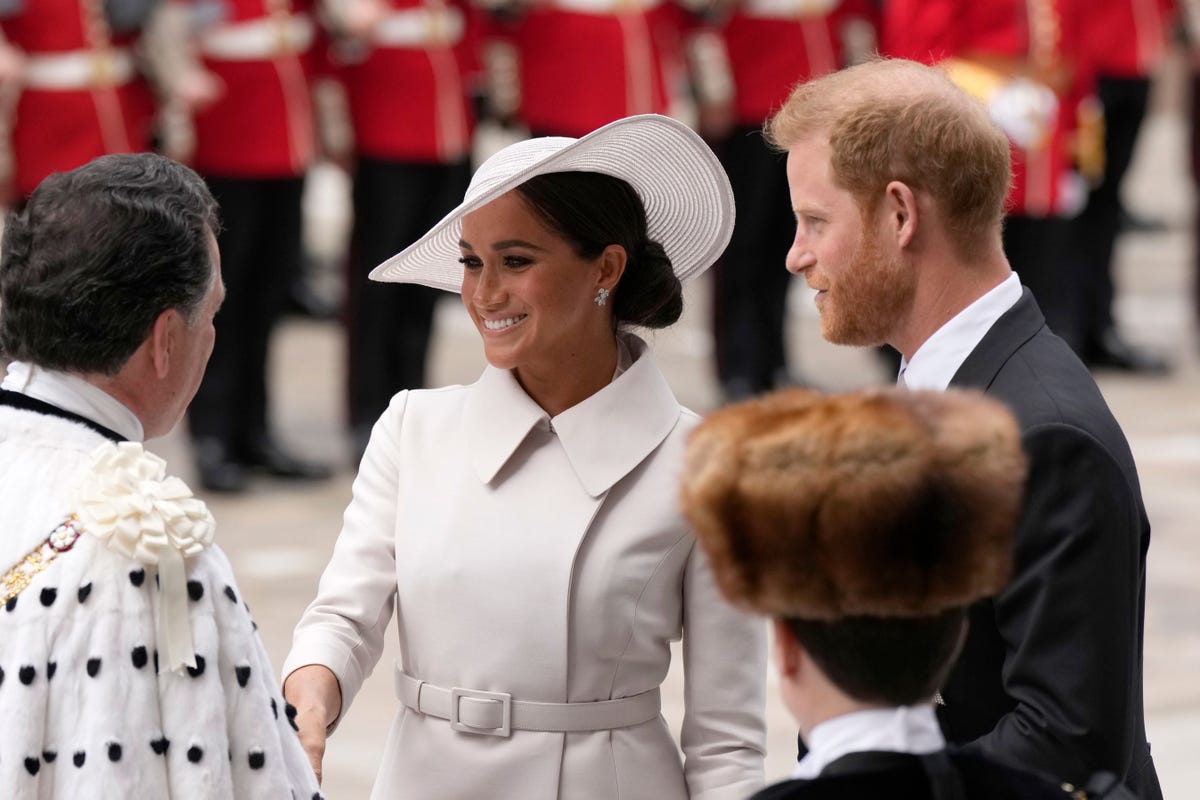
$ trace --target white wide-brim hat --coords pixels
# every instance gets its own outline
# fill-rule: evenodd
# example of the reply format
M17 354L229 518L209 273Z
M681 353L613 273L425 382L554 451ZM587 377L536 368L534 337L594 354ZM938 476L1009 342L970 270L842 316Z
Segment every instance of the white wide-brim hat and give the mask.
M727 176L714 153L694 131L670 117L650 114L620 119L578 139L562 137L535 138L512 144L493 155L475 172L462 203L413 244L373 269L369 277L375 281L415 283L459 293L463 269L459 262L462 217L492 201L535 176L549 173L582 171L602 173L622 179L634 188L646 209L649 238L662 244L681 282L702 273L723 253L732 233L735 215L733 194Z

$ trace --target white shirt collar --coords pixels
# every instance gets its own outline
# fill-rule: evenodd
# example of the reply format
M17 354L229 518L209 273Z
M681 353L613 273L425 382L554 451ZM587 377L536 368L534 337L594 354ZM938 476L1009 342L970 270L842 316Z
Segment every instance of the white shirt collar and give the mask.
M915 390L945 390L959 368L999 318L1017 303L1023 293L1017 273L1011 273L1005 280L966 307L940 328L919 347L911 360L902 359L900 373L907 388Z
M934 752L944 749L946 744L935 715L932 704L866 710L843 715L818 724L805 739L809 751L799 762L792 776L796 779L813 779L820 775L826 766L844 756L856 752L879 751L918 754Z
M131 441L140 442L144 440L144 429L138 417L123 404L99 388L76 376L64 372L46 369L24 362L15 361L10 363L0 388L24 394L87 418L120 434Z

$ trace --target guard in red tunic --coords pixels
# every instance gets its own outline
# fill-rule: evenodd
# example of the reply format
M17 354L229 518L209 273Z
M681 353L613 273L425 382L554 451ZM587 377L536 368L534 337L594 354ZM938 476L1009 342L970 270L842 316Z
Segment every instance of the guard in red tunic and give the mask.
M783 266L795 227L782 155L767 146L761 131L765 119L783 103L794 84L835 71L845 64L844 35L871 25L868 3L831 0L742 0L710 29L702 29L689 39L690 62L700 107L701 133L719 142L717 148L730 179L739 212L731 242L714 274L713 328L718 378L725 399L739 400L791 383L785 341L786 301L791 276Z
M300 261L303 176L314 156L314 126L307 64L315 30L307 0L189 0L198 52L205 68L217 81L216 99L195 113L194 167L203 175L221 207L223 228L218 238L227 297L217 321L216 345L205 376L188 414L202 484L213 491L238 491L244 488L247 468L260 468L279 477L312 478L327 476L327 469L299 460L282 449L272 435L268 419L267 365L270 334L283 307L288 287Z
M880 50L888 55L944 65L952 78L988 104L992 116L1013 142L1013 183L1004 230L1004 247L1010 262L1036 297L1050 327L1079 353L1083 339L1083 282L1077 259L1070 258L1070 218L1083 207L1087 185L1076 169L1072 143L1085 140L1090 131L1080 123L1081 111L1087 110L1093 75L1084 41L1085 0L886 0L883 7Z
M26 0L0 5L0 29L6 42L11 78L21 85L10 130L17 201L27 196L50 172L70 170L104 154L141 151L148 146L154 111L153 95L137 69L132 49L157 0L125 0L121 3L101 0Z
M665 74L679 67L681 9L668 0L547 0L534 3L509 2L500 9L508 23L496 26L500 36L511 43L517 55L520 100L517 116L535 136L552 135L579 137L621 117L644 113L667 113L669 104Z
M373 425L398 390L423 387L435 305L441 292L421 285L369 283L369 270L416 240L459 202L468 184L473 121L467 95L478 25L471 9L462 0L346 0L329 6L337 44L333 49L336 74L344 84L355 143L354 182L354 242L349 266L347 321L349 336L349 416L357 454L362 454Z
M1111 271L1115 242L1124 218L1119 189L1132 157L1149 96L1151 76L1166 54L1168 24L1173 15L1170 0L1093 0L1083 21L1087 28L1084 40L1091 50L1090 59L1096 71L1096 92L1104 113L1104 166L1102 178L1090 190L1086 209L1074 221L1075 247L1080 260L1085 291L1083 358L1089 364L1138 372L1164 372L1168 366L1160 358L1132 345L1118 332L1113 315L1114 285Z

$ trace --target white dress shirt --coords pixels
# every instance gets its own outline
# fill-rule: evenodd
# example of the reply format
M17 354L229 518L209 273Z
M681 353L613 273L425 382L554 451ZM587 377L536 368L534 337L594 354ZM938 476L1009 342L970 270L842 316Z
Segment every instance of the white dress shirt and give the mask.
M796 779L814 779L831 763L848 754L859 752L877 751L919 754L934 752L944 749L946 744L935 715L932 704L868 710L842 715L818 724L805 739L809 751L799 762L792 776Z
M1005 280L962 310L940 328L919 347L911 360L902 359L897 381L912 390L945 390L956 372L999 318L1017 303L1023 292L1017 273L1011 273Z
M144 430L139 418L129 409L117 400L99 388L78 377L63 372L45 369L25 362L14 361L8 366L6 375L0 387L6 390L17 392L77 414L108 428L134 442L143 442Z

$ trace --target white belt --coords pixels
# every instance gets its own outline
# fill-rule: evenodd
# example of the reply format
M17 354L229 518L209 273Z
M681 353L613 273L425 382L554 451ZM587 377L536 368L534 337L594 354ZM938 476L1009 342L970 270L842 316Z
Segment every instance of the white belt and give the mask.
M550 6L555 9L574 12L597 14L613 14L624 11L643 10L649 10L661 4L662 0L551 0Z
M738 7L742 14L746 17L772 19L795 19L824 16L832 12L838 4L836 0L746 0Z
M606 701L563 703L548 703L513 700L511 694L457 688L445 689L417 680L396 668L393 682L397 698L407 707L426 715L448 720L454 730L473 734L508 737L512 730L525 730L555 732L581 732L613 729L642 724L658 717L661 706L660 689L656 688L628 697Z
M136 71L133 57L127 49L111 49L106 51L82 50L51 54L34 54L27 57L24 64L23 83L30 88L56 90L85 89L98 86L108 86L125 84L132 80Z
M297 14L281 20L267 17L244 22L221 25L204 32L200 40L200 47L203 54L215 60L238 61L249 61L262 60L285 54L306 51L312 42L314 35L314 25L308 16Z
M464 29L463 11L455 7L432 8L421 7L401 10L389 14L374 27L371 37L376 45L399 47L417 47L429 45L453 45L461 40Z

